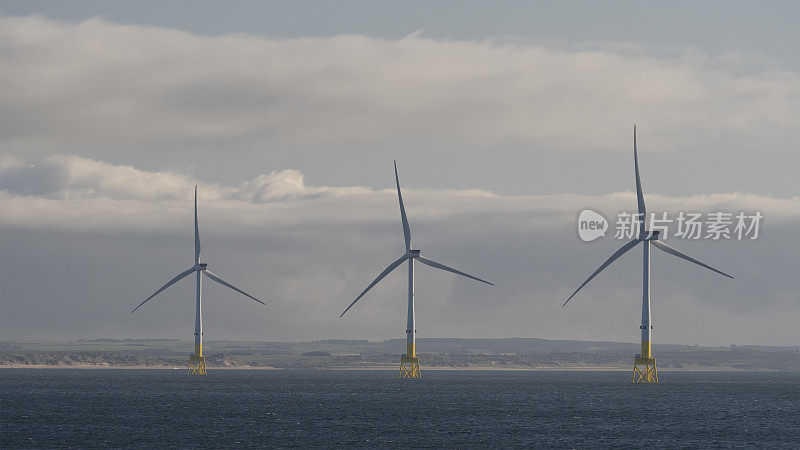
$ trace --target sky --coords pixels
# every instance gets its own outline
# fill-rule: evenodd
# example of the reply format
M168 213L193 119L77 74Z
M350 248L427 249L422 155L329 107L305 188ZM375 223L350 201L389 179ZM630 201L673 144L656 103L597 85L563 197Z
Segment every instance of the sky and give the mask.
M403 338L406 308L404 271L393 272L340 320L339 314L379 272L404 252L392 163L396 159L414 243L424 256L497 283L494 288L417 265L417 337L505 337L637 341L641 310L641 249L628 253L592 281L563 309L562 301L623 242L608 236L586 244L577 237L577 214L590 207L613 220L619 212L635 210L631 128L637 124L641 176L648 209L655 212L760 212L764 218L758 239L668 240L669 244L736 277L733 281L659 251L652 254L653 339L659 343L797 345L800 341L799 157L800 55L796 28L800 7L796 2L727 3L591 2L268 2L0 2L0 339L193 338L194 283L183 280L131 315L129 311L166 281L193 265L193 187L199 185L199 226L204 260L213 272L270 303L268 309L208 281L204 287L205 339L289 340Z

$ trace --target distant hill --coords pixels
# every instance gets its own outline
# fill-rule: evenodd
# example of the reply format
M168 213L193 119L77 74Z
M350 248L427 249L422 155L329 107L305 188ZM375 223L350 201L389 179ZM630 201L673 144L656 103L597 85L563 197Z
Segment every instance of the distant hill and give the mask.
M529 338L489 339L423 338L416 341L423 367L536 369L541 368L629 368L634 354L639 351L639 344L602 341L576 341ZM351 340L324 340L304 342L207 341L204 346L208 365L220 367L334 368L361 368L394 367L400 354L405 350L405 341L400 338L383 341ZM148 339L144 340L99 339L64 342L22 342L0 341L0 366L79 366L102 367L129 366L140 367L169 366L181 367L193 349L193 341ZM800 371L800 346L773 347L752 346L707 347L661 344L653 347L660 368L711 370L781 370Z

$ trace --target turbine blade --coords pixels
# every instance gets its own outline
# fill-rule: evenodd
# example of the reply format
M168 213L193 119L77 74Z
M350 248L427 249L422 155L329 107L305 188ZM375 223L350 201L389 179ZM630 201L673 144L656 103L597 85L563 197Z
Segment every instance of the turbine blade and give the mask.
M660 241L650 241L653 245L665 252L676 256L683 259L694 263L715 272L730 278L733 279L734 277L690 257Z
M468 274L444 265L431 260L420 256L417 260L429 266L439 269L451 272L469 278L488 284L494 286L494 284L490 282Z
M361 294L350 304L340 316L340 318L360 299L373 287L381 280L393 270L397 267L409 257L405 253L404 255L391 264L382 272L376 278L367 288L363 290Z
M642 222L640 225L640 230L641 232L646 221L646 209L642 191L638 162L638 157L636 139L636 125L634 125L634 147L635 167L636 187L637 197L638 211L640 218Z
M397 169L396 161L394 161L395 172L399 203L403 228L406 250L408 252L411 248L411 236L410 229L406 214L399 184L399 179Z
M262 301L249 294L227 282L221 279L221 278L207 270L205 270L202 272L212 280L235 291L240 293L244 295L261 304L266 306L266 304Z
M161 292L190 274L198 270L194 267L189 269L176 276L168 282L147 298L130 312L133 313L151 299Z
M198 264L200 260L200 254L201 248L200 244L198 224L197 207L197 184L195 187L194 218L195 240L195 263Z
M591 280L614 261L635 246L640 242L638 239L634 239L626 244L618 250L609 258L592 274L576 289L564 303L562 307L566 305L577 293L581 289Z

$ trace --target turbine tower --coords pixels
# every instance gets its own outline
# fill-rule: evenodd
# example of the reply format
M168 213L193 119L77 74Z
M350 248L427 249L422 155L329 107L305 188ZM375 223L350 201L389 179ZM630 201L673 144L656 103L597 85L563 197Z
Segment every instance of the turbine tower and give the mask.
M470 278L493 286L494 284L423 257L420 254L420 250L411 248L411 236L409 224L406 215L400 189L396 163L395 161L394 166L397 189L406 250L402 256L392 263L372 281L345 310L340 316L340 318L373 287L392 271L404 262L408 260L408 309L406 333L407 337L407 353L401 357L400 378L421 378L419 360L415 352L415 334L414 271L414 261L416 260L426 265Z
M641 354L636 354L633 375L633 382L658 383L656 361L652 354L651 347L651 340L653 327L651 319L650 282L650 245L663 251L730 278L734 277L701 262L669 246L659 239L659 231L648 231L645 226L647 217L639 173L636 139L636 125L634 125L634 152L636 187L638 210L638 236L620 248L580 285L565 302L564 306L591 280L614 261L640 243L643 243L643 283L641 333Z
M261 304L267 306L264 302L243 291L222 279L218 276L207 270L207 263L200 263L200 254L201 248L200 244L197 214L197 186L195 186L194 216L195 246L195 259L194 266L176 276L156 291L137 306L130 313L134 312L154 297L172 285L193 273L196 273L196 306L195 341L195 352L190 357L188 365L188 374L195 374L202 375L206 374L205 358L202 352L202 306L201 302L202 280L202 275L206 276L210 279L220 284L244 295Z

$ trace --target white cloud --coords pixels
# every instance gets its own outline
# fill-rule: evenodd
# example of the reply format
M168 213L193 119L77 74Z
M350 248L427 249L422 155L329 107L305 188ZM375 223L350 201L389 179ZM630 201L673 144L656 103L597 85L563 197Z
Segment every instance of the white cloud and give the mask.
M395 41L350 34L328 38L275 39L237 35L205 37L171 29L113 24L97 18L72 25L35 17L2 17L0 21L0 128L5 140L16 149L34 142L53 140L63 143L133 142L190 143L225 147L250 145L264 149L276 144L303 146L347 142L405 141L409 139L482 142L523 141L542 146L583 150L616 148L619 124L640 121L650 124L648 136L654 149L673 149L709 136L734 140L739 136L758 136L768 141L796 135L796 118L800 112L800 77L797 73L766 70L745 74L728 68L735 54L723 61L695 53L661 55L607 46L560 48L544 44L433 40L416 33Z
M236 217L223 227L229 230L313 223L367 221L395 221L394 189L378 190L360 186L344 187L308 186L301 171L289 169L262 174L237 186L199 183L195 178L175 172L150 172L71 155L54 155L32 165L6 156L0 170L0 225L27 228L72 228L85 231L142 230L152 227L172 229L190 207L194 185L199 184L199 207L214 217ZM406 196L413 198L415 218L440 221L453 217L482 215L510 219L509 225L520 230L572 226L578 211L588 206L612 216L635 206L634 194L629 192L594 195L565 194L508 196L481 190L460 190L406 189ZM679 197L648 194L647 199L651 211L761 211L771 222L783 222L800 218L800 197L784 199L750 194L720 193Z

